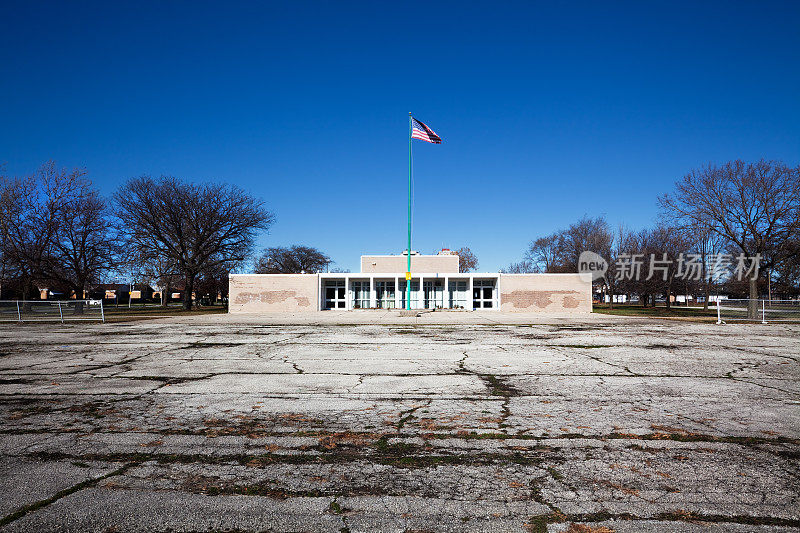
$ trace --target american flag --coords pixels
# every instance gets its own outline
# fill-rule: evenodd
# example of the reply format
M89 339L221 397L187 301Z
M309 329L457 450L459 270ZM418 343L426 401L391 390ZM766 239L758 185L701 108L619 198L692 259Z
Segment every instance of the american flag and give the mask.
M435 144L441 144L441 139L435 132L422 122L412 117L412 133L411 137L414 139L418 139Z

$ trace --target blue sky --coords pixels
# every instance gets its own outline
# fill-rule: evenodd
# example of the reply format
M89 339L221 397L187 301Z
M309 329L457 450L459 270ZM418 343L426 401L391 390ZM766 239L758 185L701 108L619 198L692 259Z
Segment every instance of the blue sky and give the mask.
M235 2L91 3L4 2L0 9L0 157L9 174L27 174L48 158L68 167L83 166L104 194L111 194L123 180L144 174L177 176L189 180L229 181L266 200L278 221L259 241L259 247L300 243L321 247L343 268L358 270L361 253L396 253L406 246L407 113L411 111L444 138L441 146L415 141L415 249L429 253L443 247L471 246L483 271L495 271L520 258L529 241L586 215L605 215L611 223L637 228L651 224L657 215L656 198L686 171L708 162L765 158L800 163L800 2L485 2L364 2Z

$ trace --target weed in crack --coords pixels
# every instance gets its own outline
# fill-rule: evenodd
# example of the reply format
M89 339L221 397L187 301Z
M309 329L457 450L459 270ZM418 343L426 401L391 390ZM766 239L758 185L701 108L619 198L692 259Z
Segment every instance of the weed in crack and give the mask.
M47 506L57 501L62 498L78 491L95 485L101 481L113 476L120 475L124 473L137 463L128 463L121 467L99 477L88 479L69 488L60 491L48 498L23 507L0 519L0 528L15 521L30 513Z

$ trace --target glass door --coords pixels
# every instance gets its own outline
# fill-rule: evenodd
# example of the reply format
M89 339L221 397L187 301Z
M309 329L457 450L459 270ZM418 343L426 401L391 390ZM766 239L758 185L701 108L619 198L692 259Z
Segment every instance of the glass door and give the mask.
M494 287L495 283L494 280L473 280L473 306L475 309L488 308L492 308L494 303Z
M454 309L461 308L466 308L467 304L468 283L464 280L456 280L454 281L449 281L449 307Z
M325 309L346 309L345 284L345 280L326 280L325 285Z

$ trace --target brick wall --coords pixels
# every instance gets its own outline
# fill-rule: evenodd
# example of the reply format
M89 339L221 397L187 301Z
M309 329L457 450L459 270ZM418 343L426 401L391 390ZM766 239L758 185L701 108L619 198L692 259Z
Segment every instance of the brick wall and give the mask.
M567 315L592 312L592 304L591 282L583 279L579 274L502 274L500 280L501 310L511 312L562 314Z
M281 274L259 275L232 274L229 279L229 313L286 313L316 311L318 307L318 276L314 274Z

